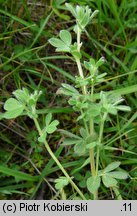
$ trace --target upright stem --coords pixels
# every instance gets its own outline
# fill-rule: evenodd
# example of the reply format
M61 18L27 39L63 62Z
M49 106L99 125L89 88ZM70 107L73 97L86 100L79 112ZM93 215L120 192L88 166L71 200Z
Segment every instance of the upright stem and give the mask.
M66 177L73 187L81 197L83 200L87 200L86 199L85 197L77 186L72 180L71 178L61 164L52 151L46 140L45 139L44 144L48 152L53 159L56 163L60 169ZM40 136L42 133L42 131L36 118L33 119L36 127L39 133Z
M101 122L100 127L99 137L98 142L99 140L99 146L98 144L97 149L96 164L96 177L98 174L99 161L100 151L100 147L102 140L103 133L104 127L104 123L107 116L107 113L105 113Z
M95 161L94 154L94 149L90 149L89 153L90 159L91 174L95 177L96 175ZM80 52L81 44L80 39L81 35L81 31L78 26L77 35L77 46L78 52ZM80 77L83 78L84 78L84 76L81 64L80 59L76 59L76 61ZM89 119L89 125L90 131L91 137L94 132L94 122L92 118L90 121ZM87 90L86 86L82 86L82 91L83 95L86 95L88 93ZM98 194L96 191L94 194L94 200L98 199ZM92 86L91 93L91 97L93 96L94 86Z
M79 27L78 26L77 35L77 48L78 52L80 52L81 44L80 40L81 36L81 31ZM81 78L84 78L83 70L81 64L80 59L76 59L77 66L78 68L79 74ZM82 92L85 96L87 93L87 91L86 86L82 86Z

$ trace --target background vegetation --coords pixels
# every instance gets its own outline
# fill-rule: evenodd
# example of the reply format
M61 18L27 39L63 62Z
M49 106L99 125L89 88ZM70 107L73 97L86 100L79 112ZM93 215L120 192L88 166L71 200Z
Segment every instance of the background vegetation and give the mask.
M73 84L74 77L77 73L77 68L68 55L57 55L54 48L48 43L48 39L58 34L61 29L69 29L73 22L73 18L65 9L63 0L40 1L34 0L30 1L24 0L0 0L0 103L0 111L3 112L3 104L5 100L11 96L12 91L18 88L26 87L32 90L42 90L43 94L40 98L38 106L40 115L41 122L45 113L52 112L60 122L59 128L66 129L76 133L79 127L76 120L77 116L67 104L67 98L56 95L56 92L62 82ZM105 129L106 136L105 140L108 147L115 147L116 151L110 150L104 160L111 162L113 159L121 161L122 167L129 172L131 178L120 182L120 191L123 199L137 199L137 120L137 80L136 76L137 68L137 40L136 36L137 26L136 0L83 0L79 1L75 0L70 0L69 3L87 5L93 10L98 9L99 13L94 22L89 25L87 29L88 34L82 36L84 50L83 54L87 59L91 56L98 60L103 55L107 61L101 68L101 72L107 72L107 78L104 84L100 86L96 89L96 93L102 91L120 91L126 102L131 108L131 112L122 114L114 118L112 122ZM38 143L34 125L32 121L24 116L13 120L4 120L0 121L0 199L60 199L60 194L54 189L54 180L62 174L54 162L46 152L44 146ZM85 182L88 176L89 165L77 172L75 170L83 164L83 160L79 157L73 156L71 148L64 149L60 144L64 138L58 131L49 137L50 145L58 158L70 174L74 176L75 181L88 198ZM110 196L107 189L102 187L100 191L100 199L113 199L113 194ZM69 199L73 199L71 187L67 186L65 189L65 196Z

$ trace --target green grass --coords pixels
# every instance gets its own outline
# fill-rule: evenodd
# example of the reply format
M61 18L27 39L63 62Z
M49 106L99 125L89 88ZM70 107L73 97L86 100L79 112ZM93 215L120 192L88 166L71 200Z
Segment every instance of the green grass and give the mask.
M43 123L44 114L52 112L60 122L59 127L77 133L79 126L76 121L77 116L67 104L67 98L57 95L56 92L62 82L73 84L75 75L77 75L77 67L68 54L64 54L57 55L52 47L48 44L48 39L58 34L61 29L69 29L73 22L70 13L65 11L63 5L54 4L52 5L47 1L33 1L33 5L28 5L27 1L23 0L15 4L15 1L1 1L0 16L0 108L0 112L3 112L3 104L5 100L11 96L11 92L17 88L26 87L32 90L36 89L44 91L38 104L38 112L40 115L40 122ZM103 55L107 61L101 68L101 72L107 72L107 77L104 83L96 87L95 98L98 98L101 90L110 92L114 92L123 96L127 105L132 109L130 113L125 113L113 118L112 122L107 124L104 133L104 139L106 152L102 157L103 164L108 164L113 159L121 161L122 167L129 172L131 178L125 181L120 181L120 192L124 199L136 199L137 195L137 150L136 146L137 140L137 80L136 76L137 68L137 45L136 30L137 26L136 21L136 8L137 4L136 0L129 0L115 1L106 0L90 1L84 0L80 1L72 0L68 2L84 5L89 5L93 10L98 9L99 13L96 19L88 27L82 38L84 46L83 55L85 59L91 56L98 60ZM0 121L0 199L19 199L22 197L25 199L36 199L44 181L46 191L42 199L60 199L60 196L54 187L54 180L62 174L43 146L39 146L37 139L37 133L33 133L35 127L31 120L22 115L17 119ZM72 149L65 149L59 146L63 138L59 131L49 137L49 143L56 156L68 173L85 175L85 171L89 170L88 161L85 165L85 160L75 156ZM102 188L99 192L102 199L112 199L108 194L109 189ZM79 178L75 176L74 180L80 188L82 192L86 193L85 187L80 182ZM67 185L65 192L68 200L71 196L73 191Z

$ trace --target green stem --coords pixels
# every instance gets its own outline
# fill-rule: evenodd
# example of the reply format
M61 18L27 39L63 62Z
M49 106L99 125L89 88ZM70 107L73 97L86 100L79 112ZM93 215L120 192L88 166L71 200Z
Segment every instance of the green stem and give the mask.
M75 183L73 182L71 178L61 164L52 151L46 140L45 139L44 144L48 152L52 158L56 163L60 169L66 177L73 187L81 197L83 200L87 200L86 199L85 197ZM36 127L39 133L40 136L42 133L42 131L36 118L33 119Z
M79 27L78 26L77 35L77 48L78 52L80 52L81 44L80 40L81 36L81 31ZM77 66L78 68L79 74L81 78L84 78L83 70L81 64L80 59L76 59ZM87 91L86 86L83 86L82 88L82 92L85 96L87 93Z
M89 154L90 158L90 162L91 172L92 176L96 176L95 162L94 153L94 149L90 149ZM84 78L83 70L81 64L80 59L76 59L76 61L80 77ZM81 35L81 31L78 26L77 37L77 46L78 52L80 52L81 44L80 39ZM94 124L93 119L92 119L89 124L90 124L90 131L91 137L94 132ZM83 95L87 95L88 91L87 93L87 89L86 86L82 86L82 91ZM94 196L94 200L98 199L98 194L96 191L93 196ZM91 96L93 96L94 86L92 86L91 92ZM85 128L87 129L87 127L85 124Z
M123 200L123 199L117 187L112 187L112 188L115 193L117 200Z
M93 148L89 150L90 161L91 173L94 178L96 175L95 163L94 152L94 148ZM94 132L94 123L92 118L90 121L90 131L91 137ZM94 196L94 200L97 200L98 198L98 192L97 191L92 195Z
M98 144L97 149L96 164L96 177L98 175L99 161L100 151L100 147L102 140L103 133L104 127L104 123L107 116L107 113L105 113L101 122L100 127L99 137L98 142L99 140L99 146Z

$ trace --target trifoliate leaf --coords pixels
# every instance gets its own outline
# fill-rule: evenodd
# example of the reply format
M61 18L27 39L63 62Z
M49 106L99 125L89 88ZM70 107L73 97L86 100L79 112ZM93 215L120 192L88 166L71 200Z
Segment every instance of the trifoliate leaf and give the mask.
M61 40L56 38L51 38L50 40L49 38L49 42L52 46L56 47L56 51L69 52L70 52L70 48Z
M7 100L4 105L4 109L8 112L6 112L3 114L4 118L9 119L15 118L20 115L21 115L24 109L24 105L23 105L15 99L13 98L11 98Z
M92 193L95 193L98 189L100 186L101 178L98 176L94 177L89 177L87 180L87 186L88 190Z
M60 190L64 188L64 186L68 185L69 183L68 179L65 177L61 177L55 180L56 185L55 183L55 188L58 190Z

